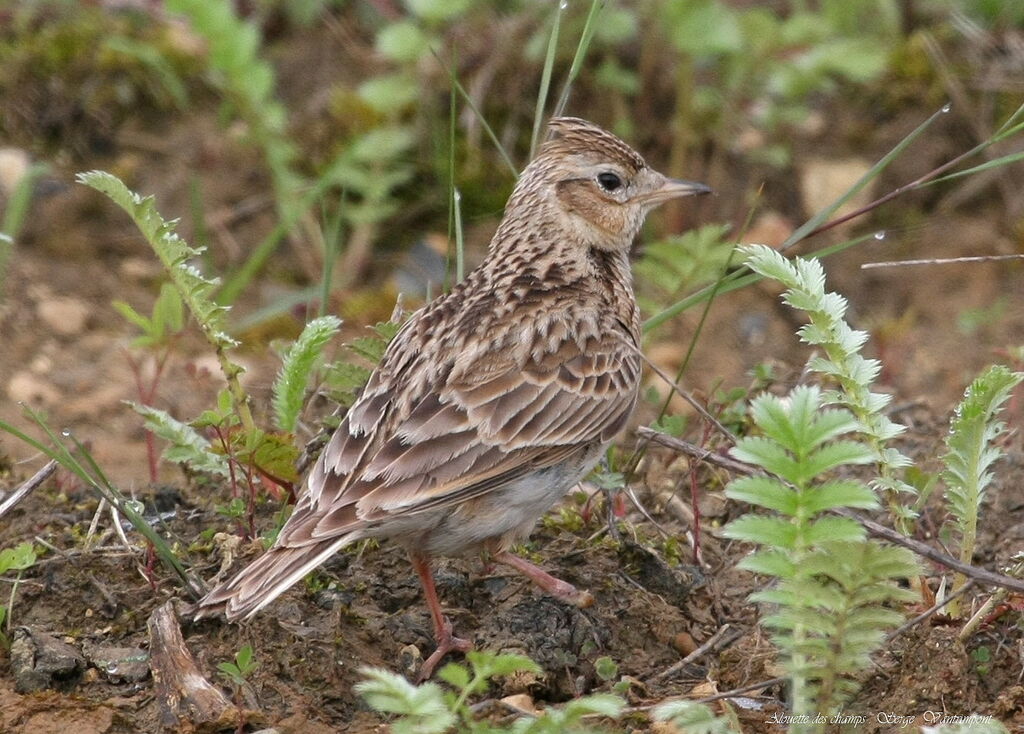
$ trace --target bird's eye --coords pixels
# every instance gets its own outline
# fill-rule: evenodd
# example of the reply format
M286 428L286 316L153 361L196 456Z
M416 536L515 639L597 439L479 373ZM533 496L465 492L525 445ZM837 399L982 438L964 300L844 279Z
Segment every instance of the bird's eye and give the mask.
M622 181L619 176L611 172L603 172L597 175L597 180L600 186L606 191L610 192L614 191L622 186Z

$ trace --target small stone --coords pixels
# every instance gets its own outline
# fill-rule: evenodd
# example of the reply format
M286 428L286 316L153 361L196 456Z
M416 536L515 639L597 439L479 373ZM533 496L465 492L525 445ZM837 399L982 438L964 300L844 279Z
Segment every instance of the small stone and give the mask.
M163 273L163 269L160 263L151 258L133 257L127 257L122 260L119 266L119 273L123 279L138 282L146 282L154 280L160 277Z
M777 249L794 231L794 225L789 219L774 211L766 211L759 215L744 235L744 242L764 244Z
M58 334L69 336L81 333L84 329L91 312L90 306L80 300L68 297L55 297L38 303L36 309L38 317L51 329Z
M109 680L113 682L137 682L146 678L150 673L148 653L140 648L134 647L122 647L107 645L90 645L86 644L83 651L89 663L101 672Z
M48 354L37 354L31 361L29 364L30 371L38 375L43 375L47 374L52 370L53 364L53 359Z
M407 677L411 678L417 675L423 663L422 652L414 645L410 644L403 647L399 652L399 659L401 667Z
M23 370L14 374L7 384L7 394L11 401L16 403L21 402L34 407L48 407L58 402L60 398L59 392L48 382L28 371Z
M693 637L687 632L679 632L673 639L673 647L681 654L685 656L688 655L698 648Z
M31 160L27 152L18 148L0 148L0 191L6 196L10 196L28 173L31 165Z
M533 699L529 694L523 693L520 693L507 696L501 699L502 703L528 715L535 716L539 713L534 703Z
M97 417L114 410L122 410L123 400L131 397L126 386L120 383L113 383L99 388L93 391L66 401L64 408L69 419L75 419Z
M85 661L76 648L43 632L26 627L19 627L14 631L10 652L10 663L15 682L15 689L20 693L26 693L52 687L71 678L84 668Z
M804 163L801 173L801 184L804 209L809 214L813 214L825 208L846 193L871 167L871 163L866 160L857 158L839 160L827 159L809 159ZM868 184L834 213L832 217L838 217L853 211L871 201L872 184Z

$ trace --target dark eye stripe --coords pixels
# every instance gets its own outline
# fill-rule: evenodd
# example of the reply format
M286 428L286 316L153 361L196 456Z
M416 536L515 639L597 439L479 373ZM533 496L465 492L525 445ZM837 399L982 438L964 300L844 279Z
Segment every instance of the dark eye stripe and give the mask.
M597 180L600 186L605 190L610 192L622 187L622 182L619 176L614 173L608 172L603 172L597 175Z

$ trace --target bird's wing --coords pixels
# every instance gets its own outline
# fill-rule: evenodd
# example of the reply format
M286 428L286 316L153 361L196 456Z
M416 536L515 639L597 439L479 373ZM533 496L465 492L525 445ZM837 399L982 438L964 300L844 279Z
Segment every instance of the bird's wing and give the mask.
M641 364L631 337L617 329L607 334L578 340L562 332L538 337L528 349L494 348L427 369L430 359L409 348L409 329L400 334L364 392L335 433L311 473L307 489L278 539L278 545L295 546L316 543L391 516L442 507L486 493L519 477L579 455L581 449L608 441L624 426L635 404ZM404 356L406 363L400 364L391 351Z

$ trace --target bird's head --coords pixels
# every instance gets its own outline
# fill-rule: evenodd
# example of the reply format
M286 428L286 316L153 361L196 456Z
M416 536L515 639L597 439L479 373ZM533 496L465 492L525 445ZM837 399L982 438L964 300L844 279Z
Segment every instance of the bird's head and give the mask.
M704 184L668 178L649 167L638 153L617 137L592 123L577 118L561 117L550 121L550 137L521 177L513 198L528 206L531 201L554 209L561 225L589 247L613 251L627 251L639 231L648 212L663 202L680 197L711 192Z

